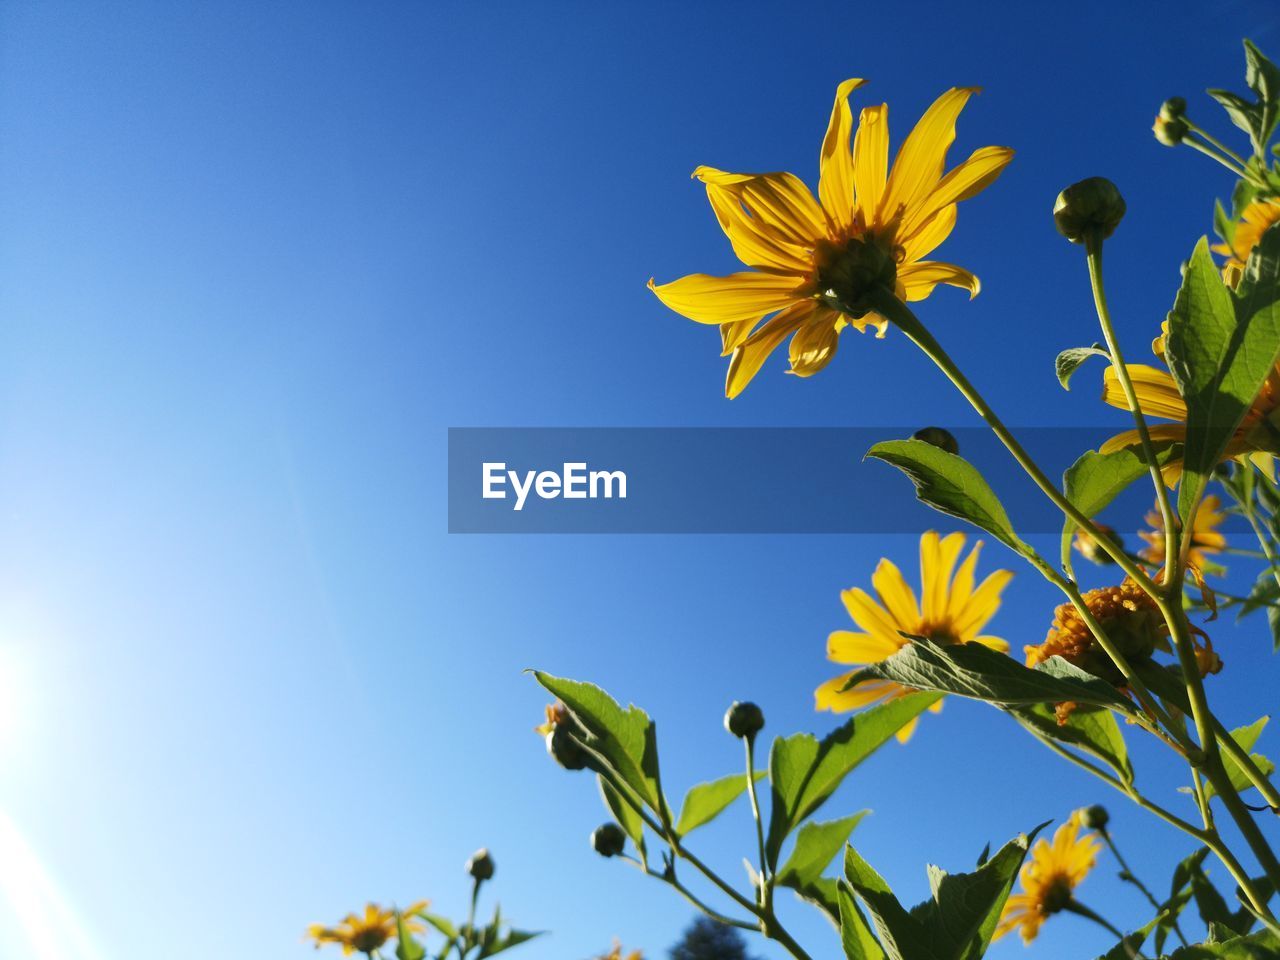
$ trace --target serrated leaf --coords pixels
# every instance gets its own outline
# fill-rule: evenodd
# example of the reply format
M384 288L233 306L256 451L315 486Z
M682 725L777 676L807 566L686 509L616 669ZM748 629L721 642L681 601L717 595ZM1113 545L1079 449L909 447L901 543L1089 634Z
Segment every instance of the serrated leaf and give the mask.
M1027 707L1009 709L1015 718L1033 732L1079 749L1103 761L1113 770L1122 783L1132 786L1134 774L1121 729L1113 714L1105 709L1080 707L1070 713L1065 722L1060 724L1053 708L1045 703Z
M801 890L821 877L831 862L843 848L853 830L868 812L864 810L856 814L836 820L819 823L807 823L800 828L792 852L777 874L776 883L785 887Z
M710 822L721 813L746 791L747 779L744 774L735 774L697 785L689 790L683 801L675 829L678 835L683 836L700 826ZM767 776L767 770L754 773L757 782Z
M1062 387L1066 390L1070 390L1069 381L1076 371L1086 360L1093 356L1098 356L1110 361L1110 354L1098 344L1091 347L1079 347L1065 349L1058 354L1055 360L1055 372Z
M772 801L766 847L766 858L771 868L775 867L783 843L788 835L819 808L854 768L888 741L903 727L939 699L939 694L923 693L894 699L858 713L820 741L806 733L775 739L770 754L769 767Z
M1184 471L1179 491L1179 513L1186 524L1193 517L1214 467L1223 459L1228 445L1280 356L1280 230L1268 229L1250 257L1235 296L1224 284L1203 237L1198 243L1189 262L1169 320L1166 355L1172 374L1187 405L1186 438L1183 451Z
M601 688L593 684L553 676L540 671L534 671L534 676L541 685L566 705L570 712L591 738L589 746L603 756L615 773L656 813L665 820L667 812L658 788L657 769L657 751L653 725L646 713L633 705L624 709Z
M915 485L917 498L940 512L962 519L987 531L1019 553L1028 550L1016 533L1003 506L979 471L966 460L921 440L894 440L878 443L871 448L867 456L882 460L902 470Z
M854 674L845 690L867 681L889 680L911 688L953 694L1005 706L1019 706L1068 702L1101 706L1128 712L1132 707L1109 683L1094 677L1056 656L1031 669L979 643L945 644L922 638L913 641L883 661L865 667Z

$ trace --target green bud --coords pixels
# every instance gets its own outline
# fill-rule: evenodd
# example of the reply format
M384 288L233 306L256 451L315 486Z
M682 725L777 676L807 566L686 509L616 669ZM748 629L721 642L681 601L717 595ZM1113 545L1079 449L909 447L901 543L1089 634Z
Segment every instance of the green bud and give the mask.
M587 768L589 758L569 729L565 724L557 724L546 736L546 745L549 755L565 769L575 771Z
M1054 219L1060 233L1073 243L1083 243L1090 239L1102 240L1110 236L1122 220L1126 210L1125 201L1113 183L1105 178L1093 177L1071 185L1060 193L1054 206Z
M948 431L942 428L930 426L919 430L912 435L912 439L926 442L948 453L959 455L959 446L954 436Z
M591 844L594 850L602 856L608 858L616 856L622 853L625 847L626 837L622 829L616 823L610 822L597 827L591 835Z
M1100 805L1093 805L1084 809L1082 819L1082 823L1086 828L1097 831L1104 831L1109 821L1109 815L1106 809Z
M737 738L753 738L764 726L764 719L762 711L756 704L749 702L734 702L726 713L724 719L724 725L727 731Z
M466 869L469 875L478 881L488 881L494 876L495 866L493 859L486 848L481 848L472 855L466 862Z
M1162 105L1159 113L1159 117L1167 121L1182 118L1186 111L1186 102L1184 98L1175 96L1165 101Z
M1166 118L1162 114L1156 118L1152 129L1157 141L1166 146L1178 146L1189 131L1189 127L1185 120L1178 117Z

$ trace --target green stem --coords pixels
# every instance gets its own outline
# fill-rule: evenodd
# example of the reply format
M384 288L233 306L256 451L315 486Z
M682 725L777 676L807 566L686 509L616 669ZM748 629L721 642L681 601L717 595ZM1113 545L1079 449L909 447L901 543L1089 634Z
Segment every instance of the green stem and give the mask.
M1243 167L1246 162L1243 157L1194 123L1183 114L1182 120L1186 123L1189 130L1205 140L1209 144L1220 151L1226 156Z
M631 863L648 876L667 884L681 894L685 900L701 912L719 923L745 930L758 931L758 925L753 923L724 915L703 902L672 873L671 875L660 873L646 866L633 857L622 855L622 858Z
M1189 132L1184 138L1182 142L1190 146L1197 151L1219 163L1238 178L1256 183L1256 178L1252 177L1244 168L1235 164L1228 158L1216 152L1206 143L1202 142Z
M1095 307L1111 360L1136 426L1143 454L1154 486L1165 531L1165 585L1178 583L1177 518L1157 460L1147 424L1121 351L1107 303L1102 272L1102 239L1096 232L1086 240L1087 263Z
M769 874L766 856L763 824L757 794L755 779L754 750L755 733L743 738L745 746L747 789L754 821L758 848L759 890L759 898L761 907L766 910L770 910L772 905L772 879Z
M1120 851L1112 836L1104 826L1097 831L1122 869L1122 879L1136 886L1155 910L1159 913L1162 909L1162 905L1130 867ZM1189 944L1181 930L1176 915L1172 919L1172 927L1175 934L1184 947Z
M1125 941L1125 934L1098 914L1073 898L1065 905L1064 910L1086 918L1097 924L1105 929L1120 941ZM1140 960L1142 954L1135 949L1133 953L1136 960Z

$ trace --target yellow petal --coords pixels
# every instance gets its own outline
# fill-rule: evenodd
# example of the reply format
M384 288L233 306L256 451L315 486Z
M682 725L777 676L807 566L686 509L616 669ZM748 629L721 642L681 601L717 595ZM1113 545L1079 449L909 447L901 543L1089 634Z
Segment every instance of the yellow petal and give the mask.
M851 618L863 631L880 636L900 647L907 642L900 634L901 630L911 630L915 624L899 624L888 611L877 603L864 591L859 588L853 588L842 592L841 598Z
M895 737L900 744L905 744L911 739L918 725L918 717L913 717L896 732Z
M697 322L721 324L759 318L786 306L797 299L798 278L755 272L742 272L723 277L693 274L664 285L656 285L651 278L649 287L665 305L684 316Z
M807 322L793 336L789 348L791 368L789 372L801 377L809 377L823 369L836 354L839 335L836 325L840 315L826 308L818 308Z
M734 174L706 166L696 168L693 175L709 186L725 190L738 199L757 223L757 233L773 237L776 241L810 249L817 240L828 235L827 218L807 187L799 178L785 172L762 174Z
M900 647L882 636L850 631L834 631L828 636L827 651L828 659L836 663L855 665L877 663L885 659L898 651Z
M958 213L957 205L950 205L942 209L909 238L901 241L905 263L910 264L925 257L946 240L955 227Z
M929 296L938 283L942 283L958 287L969 291L971 300L980 291L980 283L977 277L968 271L956 265L934 261L921 261L903 266L899 269L898 278L904 285L907 301L919 301Z
M707 195L718 221L739 259L747 265L768 271L803 275L812 267L812 259L807 248L790 241L791 232L778 229L770 218L767 209L751 207L745 197L749 192L744 185L748 180L727 184L713 180L706 182ZM775 204L781 203L779 189L763 187Z
M904 221L899 235L905 245L913 234L946 207L970 198L981 192L993 182L1013 158L1014 150L1005 147L989 146L977 150L965 161L946 174L931 193L918 205Z
M962 610L953 619L952 626L959 639L966 640L970 639L994 617L1000 606L1000 594L1013 576L1012 571L998 570L986 577L973 593Z
M879 562L872 576L872 584L884 608L888 612L898 628L910 631L916 629L920 619L920 610L914 593L897 566L884 557Z
M726 378L726 396L731 399L738 396L759 371L767 358L783 341L811 317L817 308L816 302L807 300L795 304L772 317L734 350Z
M1144 415L1185 421L1187 417L1187 408L1169 371L1141 364L1127 364L1126 368L1133 384L1138 403ZM1109 366L1104 373L1104 401L1110 405L1128 410L1128 404L1115 369Z
M853 675L854 670L823 683L815 691L815 709L842 712L862 707L892 695L901 689L898 685L885 681L872 681L842 692L842 688Z
M888 105L882 104L875 107L864 108L861 113L853 145L853 175L856 205L856 217L864 226L874 223L877 211L883 196L887 178L889 141L887 118Z
M954 533L940 539L936 532L930 531L921 536L921 552L922 616L926 622L939 623L944 621L947 615L947 604L951 575L965 541L964 534Z
M878 217L882 223L891 221L901 213L905 219L939 185L945 164L946 154L955 137L955 122L968 99L977 88L953 88L940 96L926 111L900 149L889 177L885 200Z
M852 114L848 101L850 93L865 82L860 79L849 79L840 84L837 90L828 128L822 144L820 159L819 197L821 204L839 233L847 235L852 231L854 207L854 163L850 148L850 135L852 131Z

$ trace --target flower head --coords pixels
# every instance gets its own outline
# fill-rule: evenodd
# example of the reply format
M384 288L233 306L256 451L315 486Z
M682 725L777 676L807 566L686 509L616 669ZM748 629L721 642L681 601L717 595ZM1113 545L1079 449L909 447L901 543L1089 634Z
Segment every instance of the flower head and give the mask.
M1218 554L1226 547L1226 538L1218 529L1227 516L1220 510L1221 502L1217 495L1208 495L1200 503L1190 529L1183 532L1184 539L1189 537L1191 542L1187 552L1188 562L1202 572L1205 568L1207 554ZM1157 567L1163 567L1165 562L1165 530L1162 513L1157 509L1146 514L1146 521L1153 529L1140 531L1139 535L1148 545L1138 553L1141 557Z
M404 916L406 928L413 932L425 932L425 925L413 918L429 905L426 900L415 903L407 909L399 912L369 902L362 914L350 913L338 924L332 927L316 924L309 926L306 936L313 941L316 948L328 943L336 944L341 947L344 955L360 952L370 956L397 935L397 916Z
M1052 842L1042 839L1038 840L1031 851L1029 861L1022 867L1019 878L1022 891L1010 897L1006 903L995 936L997 940L1018 927L1024 944L1030 944L1038 934L1041 926L1049 916L1065 908L1071 901L1075 890L1094 866L1101 845L1091 833L1081 836L1082 816L1078 810L1069 820L1055 831Z
M1131 579L1127 578L1119 585L1094 589L1083 594L1085 605L1113 643L1128 658L1150 657L1167 633L1167 628L1155 601ZM1065 603L1056 608L1053 623L1043 644L1024 647L1027 666L1034 666L1058 655L1084 671L1119 685L1123 684L1123 677L1106 652L1098 645L1087 623L1073 604Z
M609 953L601 956L597 960L624 960L624 956L620 942L615 939L613 947ZM625 955L625 960L644 960L640 951L636 950Z
M724 355L731 355L725 394L735 397L755 375L769 354L790 336L790 372L806 378L822 369L835 355L839 333L849 325L861 332L871 326L882 336L888 322L874 311L875 297L886 293L910 301L924 300L940 282L978 293L979 282L972 273L956 265L924 259L949 235L955 224L958 203L984 190L1013 158L1010 148L984 147L944 175L946 154L955 137L955 121L974 89L953 87L936 100L903 143L890 169L886 104L863 108L856 129L847 97L864 81L853 79L838 86L828 129L822 144L817 200L801 180L789 173L736 174L701 165L692 174L706 185L711 206L737 257L752 269L722 277L694 274L663 285L648 284L665 305L691 320L720 326Z
M1238 284L1250 255L1268 229L1280 221L1280 199L1257 200L1247 206L1242 213L1240 221L1235 227L1230 243L1218 244L1213 247L1214 251L1227 257L1222 269L1224 281L1234 288Z
M835 631L828 637L828 658L835 663L857 666L880 662L912 642L910 637L924 637L947 644L977 642L1001 652L1009 650L1007 641L981 633L1000 607L1000 594L1012 576L1010 571L997 570L975 586L975 573L981 545L979 541L956 570L966 537L959 532L943 537L931 530L922 536L920 550L922 593L919 601L896 565L882 558L871 578L875 597L856 587L842 592L842 599L851 617L862 632ZM843 712L914 692L892 681L871 681L846 691L842 689L857 669L829 680L815 690L816 709ZM915 728L915 719L898 731L899 742L908 740ZM930 709L940 709L941 701Z

